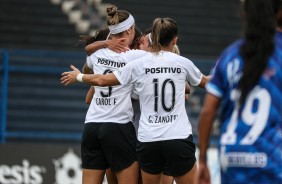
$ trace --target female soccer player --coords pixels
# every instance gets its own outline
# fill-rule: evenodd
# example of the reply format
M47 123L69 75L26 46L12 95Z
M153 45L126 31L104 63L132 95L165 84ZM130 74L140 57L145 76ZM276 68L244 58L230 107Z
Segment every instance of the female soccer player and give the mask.
M113 39L115 40L109 39L110 33L109 28L105 28L100 30L97 31L95 36L91 38L91 36L85 41L89 43L86 46L86 53L90 55L98 50L106 47L115 52L119 53L128 51L128 45L126 46L125 42L124 44L125 38ZM139 39L143 36L141 31L136 27L135 28L135 33L134 38L131 45L130 44L130 49L135 49L139 48L140 42L139 44ZM92 87L91 86L86 96L86 101L85 99L86 104L90 104L92 100L94 93L94 88ZM88 74L93 73L93 70L89 69L87 66L87 62L86 62L82 70L83 72ZM88 42L92 41L91 42L91 43Z
M81 37L81 40L79 40L79 43L83 43L86 45L88 45L92 43L96 43L100 41L105 41L106 39L108 43L107 44L111 47L117 48L113 45L120 45L120 41L118 41L118 43L113 42L116 40L107 40L108 35L109 35L110 31L108 28L102 28L104 29L97 30L94 36L87 36ZM112 172L110 168L108 169L106 169L105 174L106 172L107 183L110 184L117 184L118 182L115 173ZM95 91L93 86L91 86L86 96L85 102L87 103L85 104L90 104L91 102ZM93 70L88 69L87 64L87 62L83 68L83 73L93 73ZM87 59L89 59L88 57L87 55Z
M210 183L210 178L207 166L206 155L212 124L221 101L222 103L221 122L222 124L219 148L221 164L221 182L233 184L250 183L282 183L282 159L281 155L282 151L282 108L281 104L282 94L282 45L277 41L278 37L274 38L276 27L276 14L279 6L279 0L244 0L244 17L246 20L246 26L244 38L236 42L226 49L221 56L218 62L211 80L207 87L207 93L199 121L199 138L200 154L198 183Z
M133 49L150 50L150 49L152 45L152 41L150 37L152 31L151 29L147 29L143 34L135 28L135 36L130 48ZM134 119L133 124L136 130L136 132L138 132L138 128L141 111L140 113L140 106L138 98L138 94L137 93L136 95L134 91L131 93L135 94L131 96L137 99L132 99L132 104L134 112ZM90 54L94 52L98 49L111 46L111 48L115 50L118 49L122 48L122 45L117 45L116 42L113 46L110 42L106 44L98 43L99 42L95 42L93 43L92 43L91 47L86 47L86 52ZM161 184L172 184L173 182L173 178L172 176L162 175L161 178ZM86 97L86 103L89 105L93 97L94 93L93 87L91 87ZM172 50L172 52L177 54L180 55L180 53L179 49L176 44L175 44ZM108 181L109 181L108 176L112 176L112 174L110 175L108 169L106 172ZM189 94L190 90L190 89L188 84L186 84L187 89L186 93L188 92ZM186 96L185 94L185 98L186 100ZM106 38L102 39L105 40ZM112 178L114 177L109 177Z
M186 113L184 100L185 88L185 82L188 81L191 85L204 87L207 79L191 61L185 58L171 52L177 41L177 26L175 21L169 18L158 18L153 22L152 35L152 47L150 51L145 53L144 56L135 61L131 62L113 74L103 75L87 75L80 74L79 70L72 66L74 71L70 72L64 72L60 82L66 85L79 81L99 86L118 85L120 84L125 85L133 83L139 95L141 110L141 114L138 132L138 141L137 150L144 184L155 183L160 183L161 174L164 170L170 175L174 176L177 183L194 183L194 177L196 172L195 157L195 146L193 142L191 126Z
M131 104L130 94L132 85L123 85L125 86L105 87L99 87L95 86L95 93L86 116L82 140L81 152L83 172L83 184L102 183L105 170L110 167L113 172L115 172L119 183L138 183L138 174L139 168L136 156L136 139L135 130L131 122L133 114ZM137 52L130 54L117 53L109 49L101 49L89 56L87 63L87 67L91 68L95 74L100 74L104 75L112 72L124 66L130 61L135 59L143 55L142 51ZM108 18L107 24L108 24L112 40L123 38L125 43L129 46L131 44L135 34L134 27L134 17L124 10L119 10L113 5L107 8Z

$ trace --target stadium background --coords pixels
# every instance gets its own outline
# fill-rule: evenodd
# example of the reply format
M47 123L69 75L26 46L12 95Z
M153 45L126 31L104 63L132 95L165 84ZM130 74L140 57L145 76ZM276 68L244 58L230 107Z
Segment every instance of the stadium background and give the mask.
M81 68L85 61L85 53L82 47L75 46L80 34L93 34L96 30L105 25L105 7L111 3L130 12L134 15L138 27L142 30L149 28L156 17L171 17L177 21L179 28L179 47L182 55L188 57L201 69L204 74L208 75L215 64L218 56L228 44L240 37L242 30L242 26L239 0L179 0L175 1L167 0L106 0L0 0L0 99L1 103L0 114L0 136L1 140L0 151L0 178L5 178L0 183L11 184L22 179L22 183L28 183L32 180L36 183L61 183L73 182L78 176L72 166L64 170L65 174L59 175L54 168L54 160L66 158L75 160L75 156L79 154L79 145L84 119L88 107L84 102L89 86L81 84L77 84L69 87L62 86L59 81L61 72L69 69L69 65L73 64ZM189 117L193 127L193 133L197 144L197 121L203 98L204 90L192 88L192 92L186 104ZM26 176L24 170L30 171L35 164L39 165L38 176ZM218 123L215 123L211 144L215 147L218 134ZM12 175L13 165L20 165L22 169L20 173L21 177ZM41 163L40 156L50 160L51 164Z

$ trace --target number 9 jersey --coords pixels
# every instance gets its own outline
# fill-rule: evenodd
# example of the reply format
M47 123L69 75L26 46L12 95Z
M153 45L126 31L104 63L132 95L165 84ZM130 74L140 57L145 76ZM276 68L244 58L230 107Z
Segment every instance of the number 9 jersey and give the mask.
M126 85L119 85L111 87L103 87L95 86L95 92L87 113L85 123L93 122L104 123L110 122L124 124L130 122L133 118L133 111L132 107L131 98L132 84ZM107 48L105 48L97 51L90 55L87 60L87 64L89 68L93 69L94 74L103 74L105 75L125 66L129 62L144 55L145 51L137 50L133 50L122 53L118 53L114 52Z
M282 102L282 52L281 47L276 47L273 54L270 58L266 68L255 87L249 93L241 107L238 104L240 93L237 88L239 80L242 74L243 62L239 54L239 48L243 41L239 40L224 51L215 68L211 81L207 84L206 88L209 93L221 99L222 103L221 122L220 154L222 177L222 183L282 183Z
M149 142L176 139L185 139L192 133L191 126L186 112L184 95L185 93L185 82L188 81L191 85L196 86L200 84L203 75L195 65L189 60L176 54L169 52L162 51L156 54L148 52L141 58L128 64L124 67L114 72L115 75L121 84L125 85L134 83L134 89L139 96L141 112L138 133L138 140L141 142Z

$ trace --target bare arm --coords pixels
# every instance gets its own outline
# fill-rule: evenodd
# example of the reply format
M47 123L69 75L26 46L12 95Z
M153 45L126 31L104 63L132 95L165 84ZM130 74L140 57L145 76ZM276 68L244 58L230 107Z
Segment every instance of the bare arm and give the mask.
M206 83L210 80L210 76L206 76L204 74L199 85L198 86L198 87L205 88Z
M189 86L188 82L186 82L185 89L185 94L190 94L190 84Z
M199 148L200 152L199 159L199 168L198 172L197 181L198 184L203 183L208 184L206 183L210 183L210 176L207 164L207 151L209 144L209 139L212 128L212 127L216 114L218 108L220 103L220 99L208 93L206 94L204 105L199 118L199 125L198 132L199 130L198 136L199 134Z
M87 62L86 62L83 67L82 69L82 73L87 74L93 74L93 70L87 66Z
M92 85L87 93L85 101L86 104L90 104L92 100L93 96L95 92L95 90L93 86Z
M199 160L202 161L206 161L206 153L209 141L209 138L212 127L216 114L218 108L220 103L220 99L208 93L207 92L204 103L203 108L200 115L199 120L199 141L200 155Z
M116 52L121 53L119 52L124 52L130 49L128 47L125 43L125 38L119 38L121 39L109 40L101 41L97 41L93 43L86 46L85 48L87 55L91 55L92 53L97 51L98 50L106 47Z
M82 81L85 83L95 86L111 86L118 85L120 84L114 74L111 73L109 74L104 75L100 74L83 74ZM80 73L82 75L78 69L72 65L71 64L71 69L74 71L70 71L62 73L61 82L63 84L66 86L71 84L74 83L79 82L77 81L77 77Z

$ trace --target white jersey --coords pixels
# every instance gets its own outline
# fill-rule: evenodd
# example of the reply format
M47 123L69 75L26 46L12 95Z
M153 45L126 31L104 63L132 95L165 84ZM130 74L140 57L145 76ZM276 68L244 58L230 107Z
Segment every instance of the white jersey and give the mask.
M203 75L195 65L190 60L170 52L161 51L158 55L148 52L141 58L128 64L114 73L120 83L124 85L134 83L135 89L139 95L141 110L141 114L138 131L138 140L141 142L148 142L166 140L187 138L189 134L192 134L192 128L186 112L184 95L185 93L185 82L188 81L191 85L196 86L200 84Z
M94 122L100 123L107 122L119 123L123 124L132 121L133 115L132 105L131 100L131 96L132 84L128 84L124 85L120 85L111 87L103 87L95 86L95 92L92 100L87 112L85 123ZM144 55L145 51L136 50L128 51L124 53L117 53L110 50L110 49L105 48L97 51L91 55L87 61L88 67L93 69L94 74L104 74L111 73L115 71L120 68L124 67L128 63Z

